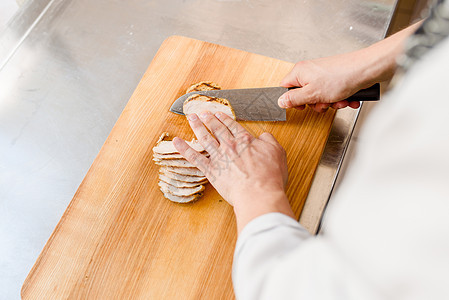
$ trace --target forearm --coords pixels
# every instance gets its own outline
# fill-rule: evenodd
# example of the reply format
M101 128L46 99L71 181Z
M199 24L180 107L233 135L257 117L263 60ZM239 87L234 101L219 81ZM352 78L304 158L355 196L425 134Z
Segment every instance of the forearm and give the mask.
M249 194L241 194L238 199L234 199L234 210L236 218L238 232L239 234L242 230L249 222L258 217L265 214L276 212L284 214L292 218L296 218L291 208L286 195L284 191L277 191L269 193L265 193L254 191Z
M364 88L368 87L377 82L387 81L391 79L395 72L397 67L397 58L404 52L404 44L408 37L414 33L423 21L420 21L387 38L364 49L355 52L356 57L360 62L362 69L358 75L358 80L360 80L360 87Z

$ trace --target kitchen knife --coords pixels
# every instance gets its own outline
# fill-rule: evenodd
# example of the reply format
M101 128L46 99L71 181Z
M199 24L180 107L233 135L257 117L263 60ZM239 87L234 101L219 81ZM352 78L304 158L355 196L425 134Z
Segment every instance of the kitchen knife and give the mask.
M195 94L199 94L213 97L217 97L227 99L231 104L238 120L263 121L286 121L286 110L279 107L277 102L279 97L288 90L293 89L298 87L289 88L279 87L268 87L266 88L234 89L224 90L195 91L184 95L177 99L170 108L170 111L179 114L184 115L183 110L183 102L189 97ZM359 91L345 100L352 101L377 101L380 97L380 85L377 83L370 87Z

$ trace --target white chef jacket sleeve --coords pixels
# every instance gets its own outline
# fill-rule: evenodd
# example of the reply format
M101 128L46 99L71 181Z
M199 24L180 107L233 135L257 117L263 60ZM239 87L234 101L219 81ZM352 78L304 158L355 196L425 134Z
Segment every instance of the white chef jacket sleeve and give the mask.
M232 276L235 294L238 300L291 299L359 299L370 300L382 298L373 287L366 283L366 279L352 263L332 241L318 236L312 236L295 220L280 213L270 213L261 216L248 223L242 231L237 241L234 257Z
M269 273L275 268L279 261L284 256L301 245L302 242L310 237L308 231L292 218L280 213L270 213L258 217L247 224L239 236L236 246L233 267L233 279L234 289L236 293L237 299L260 299L260 293Z

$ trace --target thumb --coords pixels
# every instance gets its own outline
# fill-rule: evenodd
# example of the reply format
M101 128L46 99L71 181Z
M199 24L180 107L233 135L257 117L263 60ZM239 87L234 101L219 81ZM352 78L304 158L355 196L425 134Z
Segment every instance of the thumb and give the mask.
M293 89L286 92L278 99L278 105L282 108L289 108L298 107L302 105L314 103L316 102L311 91L312 90L309 84L301 88L299 88Z

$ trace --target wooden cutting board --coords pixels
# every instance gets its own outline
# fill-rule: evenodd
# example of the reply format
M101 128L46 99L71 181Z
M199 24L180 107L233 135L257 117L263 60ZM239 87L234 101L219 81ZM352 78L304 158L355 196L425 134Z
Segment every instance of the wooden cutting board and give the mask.
M292 67L291 63L180 36L173 36L164 41L125 108L24 283L21 295L26 299L232 299L231 265L236 238L236 227L232 209L209 184L201 201L191 204L174 204L165 199L158 188L158 167L152 162L152 148L163 130L189 140L194 136L184 117L168 112L172 102L183 93L189 85L204 80L213 80L225 88L243 88L277 86L282 78ZM286 122L241 122L255 136L265 131L271 132L286 149L290 174L287 193L294 211L299 217L333 121L333 110L321 115L308 109L304 111L289 110Z

